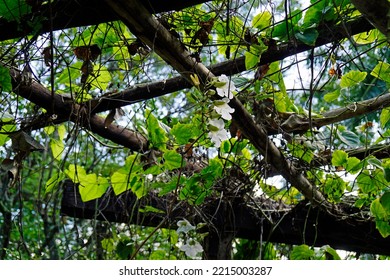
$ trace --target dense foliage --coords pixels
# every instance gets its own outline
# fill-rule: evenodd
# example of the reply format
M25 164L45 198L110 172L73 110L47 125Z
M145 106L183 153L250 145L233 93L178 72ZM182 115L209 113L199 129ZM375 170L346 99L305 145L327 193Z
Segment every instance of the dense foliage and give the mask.
M245 69L229 68L206 81L200 74L192 73L184 84L164 93L151 85L158 81L168 82L181 74L159 57L157 50L135 37L123 21L111 21L89 26L68 28L42 33L40 9L57 1L0 0L0 14L2 22L16 22L19 30L32 30L24 36L0 41L0 155L1 159L0 208L0 259L172 259L201 258L213 221L204 208L210 201L261 203L263 219L271 212L284 211L303 201L318 206L318 196L311 199L287 177L275 158L267 158L267 151L259 149L237 119L238 110L232 105L237 99L281 154L283 158L324 200L322 212L345 205L359 209L359 221L373 221L382 238L390 236L390 161L388 154L390 119L389 101L390 69L388 38L374 28L353 34L348 33L347 26L363 17L348 0L291 1L211 1L177 11L165 11L155 15L161 25L169 31L194 60L209 67L226 61L243 60ZM167 210L146 205L140 211L166 217L160 225L148 227L142 225L60 216L63 183L69 179L77 185L82 201L89 202L110 193L119 196L130 192L146 202L151 195L170 201ZM330 246L314 247L303 238L300 245L267 242L265 237L259 241L233 237L230 255L237 259L340 259L339 254ZM110 128L131 132L137 144L125 143ZM184 204L192 215L172 218L171 210ZM103 123L107 131L95 132L95 120ZM40 93L46 94L48 102L39 102ZM342 35L335 32L336 28L347 31ZM272 202L280 206L265 209ZM347 253L346 258L357 257L354 253ZM271 56L285 51L281 58ZM382 104L376 102L378 97L384 97ZM378 257L365 254L362 258Z

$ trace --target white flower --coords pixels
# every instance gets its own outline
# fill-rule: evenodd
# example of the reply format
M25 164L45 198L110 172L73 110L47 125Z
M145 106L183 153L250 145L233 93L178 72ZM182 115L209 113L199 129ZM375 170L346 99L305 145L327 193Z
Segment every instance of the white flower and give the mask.
M224 128L224 121L220 119L211 119L210 118L208 128L209 126L209 138L210 136L212 142L214 143L216 147L220 147L221 142L229 139L228 133Z
M198 242L191 239L189 240L188 240L186 244L182 245L180 248L181 251L184 251L187 256L191 258L195 258L199 252L200 253L203 252L203 249L199 242Z
M234 84L227 76L223 74L224 75L219 76L218 79L219 82L217 86L216 84L216 89L219 96L224 97L231 99L233 98L233 91L236 91L236 88Z
M209 129L209 130L214 131L215 131L219 130L224 129L225 125L224 121L220 119L212 118L213 119L209 119L209 127L208 125Z
M177 233L184 232L186 234L190 231L195 229L195 226L192 226L190 222L188 220L184 219L177 222L178 228L176 231Z
M230 100L226 97L221 100L218 100L214 101L214 109L223 119L227 120L231 120L232 119L231 112L232 114L235 110L235 109L230 107L228 104Z

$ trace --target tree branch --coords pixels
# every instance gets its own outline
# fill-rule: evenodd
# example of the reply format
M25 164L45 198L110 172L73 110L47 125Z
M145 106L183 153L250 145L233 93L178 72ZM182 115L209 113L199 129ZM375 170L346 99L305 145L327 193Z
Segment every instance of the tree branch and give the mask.
M2 17L0 20L0 41L21 37L31 34L42 34L52 31L75 27L83 26L96 25L102 23L119 20L118 16L110 10L104 0L61 0L57 1L51 1L51 3L44 4L36 11L30 14L23 16L22 20L18 19L14 21L8 21ZM153 13L157 13L166 12L174 10L178 10L208 1L204 0L180 0L182 1L168 0L163 1L155 0L149 0L144 2L148 10ZM34 21L39 20L41 27L38 31L34 29L38 25ZM50 8L52 11L50 14Z
M316 117L312 118L312 123L313 127L320 127L338 122L355 117L367 114L390 106L390 93L389 93L360 102L355 102L346 106L322 113L322 117ZM286 132L304 132L308 130L310 126L308 117L300 115L292 114L289 118L282 123L281 128ZM276 131L272 133L277 133Z
M191 88L193 85L182 76L178 76L173 78L162 81L139 85L108 96L108 97L87 101L89 108L92 108L92 112L97 113L128 105L160 96L187 88ZM332 28L332 34L329 29L324 27L319 32L319 36L316 42L316 47L347 38L353 35L368 31L373 28L364 18L357 18L355 20L341 24ZM311 49L313 47L301 43L292 48L290 43L280 44L276 50L268 50L262 54L259 64L261 65L278 61L288 57ZM222 74L233 75L245 71L245 57L240 57L236 59L223 62L207 67L214 75L218 76Z
M24 81L22 75L18 70L10 69L12 80L13 91L17 94L26 99L47 110L51 115L52 119L59 118L63 120L69 120L103 137L128 148L137 151L143 151L147 149L148 145L147 139L141 134L120 126L113 124L109 125L106 129L104 118L94 115L90 115L89 110L83 106L75 103L70 99L57 94L52 95L50 91L34 80L28 81Z

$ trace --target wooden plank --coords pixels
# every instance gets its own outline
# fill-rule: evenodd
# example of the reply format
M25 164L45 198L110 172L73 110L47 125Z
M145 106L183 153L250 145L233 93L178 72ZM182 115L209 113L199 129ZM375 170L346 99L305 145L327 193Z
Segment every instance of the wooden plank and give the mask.
M161 197L150 195L139 200L129 191L117 196L110 191L100 199L82 203L77 186L70 181L65 181L61 209L61 214L75 218L103 220L118 223L128 223L143 226L159 227L175 229L177 221L185 218L194 224L207 222L209 226L205 231L219 230L218 234L225 233L220 236L221 240L231 235L231 238L240 238L288 244L306 244L316 246L328 245L335 249L339 249L361 253L368 253L386 255L390 255L390 237L384 239L376 229L373 221L364 216L360 210L346 205L342 210L349 215L344 217L330 215L304 201L292 208L270 200L259 199L255 202L246 202L239 198L231 200L231 198L211 199L205 202L203 207L194 206L175 200L173 196ZM161 210L162 214L141 211L148 205ZM168 215L167 209L172 209Z

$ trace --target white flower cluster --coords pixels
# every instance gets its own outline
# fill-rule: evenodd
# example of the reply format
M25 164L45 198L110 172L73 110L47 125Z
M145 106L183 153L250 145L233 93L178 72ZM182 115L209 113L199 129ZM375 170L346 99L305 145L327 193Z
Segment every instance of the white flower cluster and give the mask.
M216 88L217 94L223 99L215 100L213 103L213 109L217 116L210 118L208 124L209 132L209 136L216 147L220 147L222 141L229 139L228 131L225 128L225 124L224 120L228 121L232 119L231 115L234 111L234 108L231 108L228 104L233 97L233 92L237 90L233 82L232 83L226 75L222 75L214 80L213 84Z
M198 254L203 252L203 248L199 242L190 237L190 232L195 230L196 228L195 226L191 225L191 224L188 220L184 219L177 222L178 228L176 231L178 233L183 232L186 238L186 243L181 245L179 250L184 251L184 252L187 256L193 259L199 256L198 255Z

